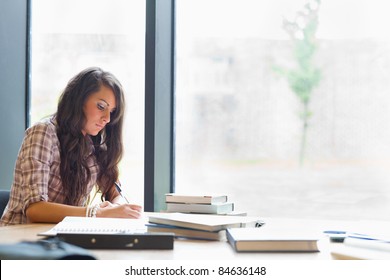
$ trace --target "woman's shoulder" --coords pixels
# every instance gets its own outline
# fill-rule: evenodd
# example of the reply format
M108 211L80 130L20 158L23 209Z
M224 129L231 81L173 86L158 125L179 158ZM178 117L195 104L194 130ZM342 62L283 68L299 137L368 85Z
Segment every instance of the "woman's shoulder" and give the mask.
M26 135L35 134L42 134L52 136L56 136L56 126L55 119L51 117L50 118L46 118L39 121L40 122L35 123L29 128L26 131Z

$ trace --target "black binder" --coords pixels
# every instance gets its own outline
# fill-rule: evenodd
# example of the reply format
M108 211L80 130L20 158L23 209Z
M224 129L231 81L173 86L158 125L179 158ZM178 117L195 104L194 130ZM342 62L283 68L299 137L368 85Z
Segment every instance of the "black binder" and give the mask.
M55 236L66 242L87 249L173 249L174 239L174 233L152 233L144 232L146 233L122 234L113 234L73 233L59 233Z

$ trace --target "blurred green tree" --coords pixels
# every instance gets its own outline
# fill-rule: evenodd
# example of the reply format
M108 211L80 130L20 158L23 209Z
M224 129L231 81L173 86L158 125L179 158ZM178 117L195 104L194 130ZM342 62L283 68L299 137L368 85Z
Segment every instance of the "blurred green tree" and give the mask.
M313 60L317 47L317 41L316 34L319 22L318 15L321 0L313 0L304 5L303 9L297 12L294 20L290 21L286 19L283 20L283 28L289 35L293 43L293 56L296 63L295 67L291 69L278 66L274 69L279 73L286 78L290 88L299 99L303 106L300 116L302 123L302 130L299 157L299 162L302 167L305 158L306 142L309 118L312 116L309 106L312 93L315 87L319 84L321 77L321 71L315 64Z

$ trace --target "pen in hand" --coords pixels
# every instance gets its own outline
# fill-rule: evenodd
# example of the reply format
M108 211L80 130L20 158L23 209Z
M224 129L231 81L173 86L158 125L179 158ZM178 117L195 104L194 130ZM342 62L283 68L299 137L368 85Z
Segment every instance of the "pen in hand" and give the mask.
M126 196L123 195L122 190L120 186L117 182L114 182L115 186L117 190L121 196L123 198L124 198L127 203L130 204L130 203Z

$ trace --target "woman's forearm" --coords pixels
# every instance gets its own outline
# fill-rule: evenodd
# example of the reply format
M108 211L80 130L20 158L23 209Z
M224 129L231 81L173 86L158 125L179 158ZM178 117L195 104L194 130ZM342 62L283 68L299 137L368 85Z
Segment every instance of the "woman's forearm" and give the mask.
M65 216L85 216L86 211L86 207L82 207L74 206L49 202L42 201L40 202L34 203L29 206L26 211L26 214L29 221L35 223L39 222L46 223L57 223L61 221Z
M27 218L30 223L57 223L63 220L64 216L85 216L87 208L83 207L73 206L49 202L43 202L32 203L28 208L26 212ZM96 217L128 218L139 218L141 215L142 207L138 205L132 204L113 205L109 202L102 202L96 212Z

